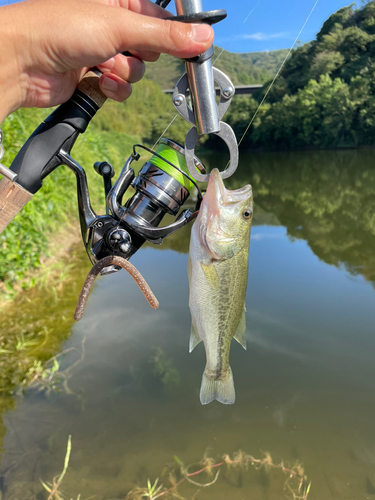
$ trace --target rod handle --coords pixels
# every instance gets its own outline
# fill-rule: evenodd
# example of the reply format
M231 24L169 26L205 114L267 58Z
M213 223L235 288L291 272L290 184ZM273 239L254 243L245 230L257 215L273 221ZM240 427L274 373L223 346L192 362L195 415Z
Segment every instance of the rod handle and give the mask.
M8 225L32 197L32 194L17 184L5 178L0 179L0 235L5 230Z
M99 79L101 74L99 70L95 69L90 70L86 73L78 84L77 89L92 99L96 104L100 109L104 103L107 99L100 89L99 84Z

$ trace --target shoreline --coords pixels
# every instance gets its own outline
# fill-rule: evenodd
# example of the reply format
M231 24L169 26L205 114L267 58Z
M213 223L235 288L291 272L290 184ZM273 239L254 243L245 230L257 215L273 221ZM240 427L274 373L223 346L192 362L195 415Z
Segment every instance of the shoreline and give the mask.
M78 222L74 222L63 228L54 235L53 239L48 247L48 257L42 256L40 259L40 267L30 268L25 277L14 284L11 295L7 290L4 282L0 282L0 311L1 313L8 309L23 294L39 285L46 287L55 282L60 281L65 272L64 262L68 260L69 254L72 250L81 240L80 228Z

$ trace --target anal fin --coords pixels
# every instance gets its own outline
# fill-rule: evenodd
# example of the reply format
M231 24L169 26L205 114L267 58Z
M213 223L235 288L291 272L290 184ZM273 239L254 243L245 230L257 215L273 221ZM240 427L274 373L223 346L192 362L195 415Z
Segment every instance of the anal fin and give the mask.
M199 336L196 328L193 322L192 321L190 338L189 345L189 353L191 353L196 346L197 345L201 342L202 339Z
M237 342L241 344L241 345L246 351L246 340L245 336L246 330L246 315L245 317L246 309L244 305L244 309L236 332L234 336L234 338Z

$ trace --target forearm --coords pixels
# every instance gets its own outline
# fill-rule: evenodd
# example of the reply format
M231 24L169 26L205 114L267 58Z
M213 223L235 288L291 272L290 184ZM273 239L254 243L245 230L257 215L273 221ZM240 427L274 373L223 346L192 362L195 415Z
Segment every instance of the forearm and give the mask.
M20 55L17 47L19 44L20 40L17 40L17 36L14 30L14 21L20 14L20 9L18 5L4 6L0 7L0 38L1 42L0 61L0 92L1 96L0 101L0 123L12 112L19 108L22 104L22 70L20 70Z
M9 114L21 107L21 102L19 98L18 93L12 85L12 72L4 70L3 66L1 63L2 70L2 74L0 77L1 101L0 104L0 125Z

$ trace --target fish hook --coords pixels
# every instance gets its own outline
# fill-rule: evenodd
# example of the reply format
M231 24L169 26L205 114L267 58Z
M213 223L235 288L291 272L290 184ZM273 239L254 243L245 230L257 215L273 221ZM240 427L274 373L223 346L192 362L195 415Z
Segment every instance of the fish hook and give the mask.
M119 256L108 256L99 260L92 268L89 272L86 278L81 291L74 314L74 320L79 321L82 317L88 298L90 292L95 279L102 270L106 267L113 265L119 266L130 274L137 284L150 305L153 309L157 309L159 307L159 303L146 281L140 273L130 262Z

